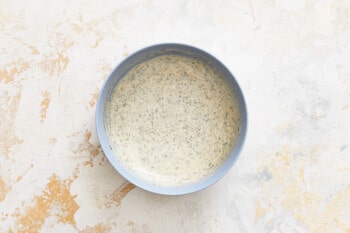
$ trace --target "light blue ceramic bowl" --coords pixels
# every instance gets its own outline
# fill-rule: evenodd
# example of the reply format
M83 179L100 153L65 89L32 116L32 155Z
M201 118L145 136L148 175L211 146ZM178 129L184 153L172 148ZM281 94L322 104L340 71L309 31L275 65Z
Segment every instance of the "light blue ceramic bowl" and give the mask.
M103 150L109 161L116 170L126 179L137 186L145 190L159 194L174 195L187 194L201 190L213 184L225 175L231 168L238 158L243 145L247 129L247 113L245 101L241 90L235 78L225 66L213 56L201 50L191 46L180 44L160 44L145 48L131 55L122 62L114 69L105 82L102 88L97 102L96 113L96 124L98 136ZM236 143L230 154L224 163L210 176L198 182L182 186L171 187L154 185L138 177L126 168L118 161L117 156L110 146L105 127L105 114L106 104L113 92L116 85L131 68L140 63L148 59L165 54L178 54L204 60L216 68L226 78L233 89L239 105L240 117L240 132Z

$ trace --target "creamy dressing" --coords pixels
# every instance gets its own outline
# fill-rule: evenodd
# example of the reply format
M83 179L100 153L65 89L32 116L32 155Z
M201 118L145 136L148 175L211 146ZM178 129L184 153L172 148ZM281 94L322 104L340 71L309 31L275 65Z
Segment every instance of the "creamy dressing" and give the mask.
M233 90L221 75L204 62L196 59L178 55L162 55L137 65L129 71L117 85L107 105L105 124L110 144L120 163L139 177L153 184L167 186L175 186L189 184L200 180L212 174L227 158L235 143L239 132L239 112Z

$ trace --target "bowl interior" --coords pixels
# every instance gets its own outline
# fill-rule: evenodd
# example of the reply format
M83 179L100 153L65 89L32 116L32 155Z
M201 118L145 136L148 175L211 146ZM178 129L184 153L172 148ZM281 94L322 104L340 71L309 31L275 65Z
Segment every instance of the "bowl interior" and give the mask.
M190 46L179 44L162 44L148 47L133 54L127 58L114 69L105 82L100 92L96 109L96 124L98 136L103 150L109 161L112 165L124 178L141 188L156 193L170 195L176 195L194 192L202 189L214 183L226 174L237 160L245 138L247 127L247 113L244 98L240 88L237 82L233 76L225 66L215 58L209 54L199 49ZM195 59L203 60L219 71L232 87L235 93L237 99L240 115L240 131L235 146L226 160L212 175L203 179L198 182L182 186L159 186L148 182L138 177L121 165L116 156L109 143L105 127L105 117L106 103L110 98L117 84L132 67L146 60L165 54L174 54L191 57Z

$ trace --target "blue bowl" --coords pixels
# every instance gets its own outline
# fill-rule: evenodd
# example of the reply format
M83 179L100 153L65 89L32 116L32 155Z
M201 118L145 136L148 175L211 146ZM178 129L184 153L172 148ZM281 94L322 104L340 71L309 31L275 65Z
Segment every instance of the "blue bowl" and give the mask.
M245 139L247 128L247 113L246 106L243 94L235 78L225 66L214 57L206 52L191 46L180 44L160 44L145 48L131 55L122 62L114 69L105 82L100 92L96 108L96 124L98 137L103 150L110 163L123 177L135 185L145 190L155 193L167 195L176 195L192 193L203 189L213 184L225 175L232 167L238 158ZM240 131L235 145L225 162L211 175L203 179L198 182L181 186L161 186L150 183L140 178L130 171L119 162L115 153L110 146L105 127L105 115L106 105L112 94L116 85L132 67L146 60L162 55L175 54L187 56L197 59L205 60L219 71L227 80L232 87L235 93L235 97L237 98L240 115Z

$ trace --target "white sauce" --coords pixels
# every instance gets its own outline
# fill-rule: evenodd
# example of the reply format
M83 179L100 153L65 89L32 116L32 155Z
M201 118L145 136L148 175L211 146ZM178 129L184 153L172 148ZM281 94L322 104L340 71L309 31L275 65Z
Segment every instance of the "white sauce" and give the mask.
M171 186L183 185L196 182L210 175L225 161L236 141L239 131L239 113L233 91L224 79L206 63L186 57L177 55L163 55L144 62L131 69L117 85L107 106L106 115L106 128L111 146L121 164L141 178L156 185Z

